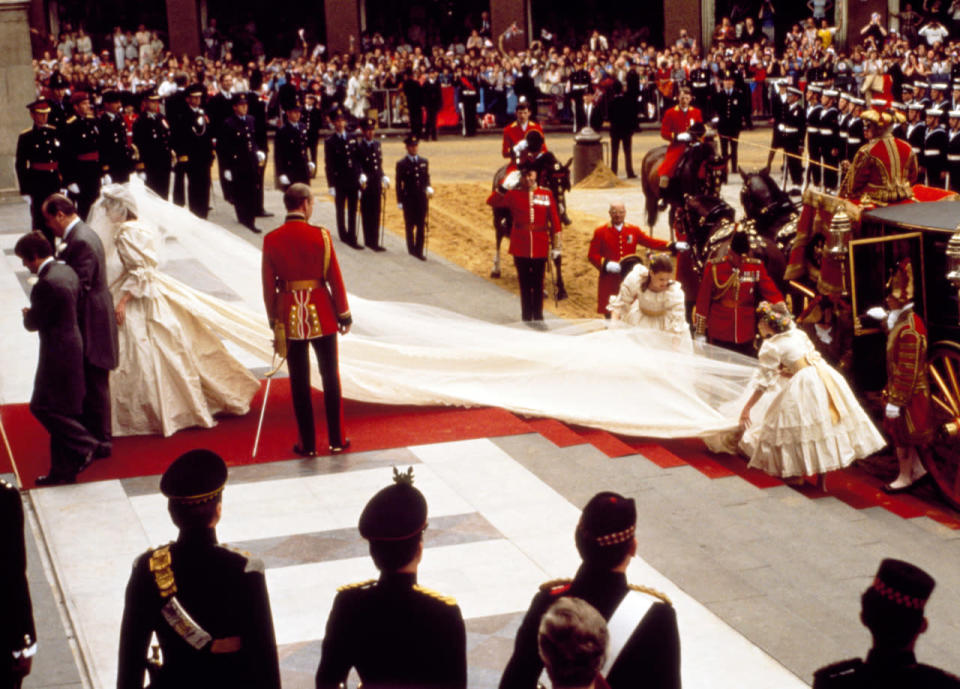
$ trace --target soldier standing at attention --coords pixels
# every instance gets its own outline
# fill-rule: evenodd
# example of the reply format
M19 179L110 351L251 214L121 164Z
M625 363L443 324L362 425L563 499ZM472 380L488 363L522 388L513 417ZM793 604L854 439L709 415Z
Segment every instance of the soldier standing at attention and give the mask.
M956 192L960 192L960 109L956 109L949 112L948 123L949 123L947 153L947 167L949 174L949 190Z
M232 189L231 200L235 208L238 222L255 233L261 232L255 225L257 210L257 189L260 161L265 160L265 153L258 149L253 118L248 115L248 98L246 93L236 93L232 99L233 114L226 119L220 131L217 150L224 177L229 183Z
M736 87L736 74L730 69L723 74L721 90L715 94L715 100L713 110L717 131L720 136L721 153L724 158L729 158L730 165L729 169L735 172L738 166L738 157L739 135L743 129L752 129L751 110L750 102L741 88ZM725 167L724 184L727 180L727 173Z
M186 105L182 115L174 122L173 142L177 157L177 164L182 167L187 187L187 200L190 211L198 217L205 219L208 215L211 180L211 168L213 157L213 141L209 118L201 107L204 90L202 84L195 84L186 89Z
M335 200L337 231L341 241L355 249L364 248L357 240L356 222L359 182L358 148L356 139L346 131L346 112L338 106L331 115L335 131L326 139L324 148L325 160L325 172L330 194Z
M162 652L163 665L151 671L151 686L193 688L211 687L255 687L259 689L280 689L280 677L276 644L263 563L248 554L217 543L216 527L221 518L222 496L228 469L222 458L207 449L196 449L183 454L168 467L160 482L160 492L167 497L170 517L179 530L177 541L148 550L136 559L127 587L121 628L117 682L118 689L142 689L145 671L153 664L146 658L151 635L155 633Z
M472 66L468 64L464 66L462 74L457 83L460 113L461 114L463 137L475 137L477 125L477 106L479 99L479 82Z
M82 92L76 92L70 97L75 114L68 119L64 129L62 145L62 161L63 183L67 188L71 199L76 203L79 216L86 221L90 208L100 194L99 132L97 122L94 116L89 94Z
M134 154L127 141L127 135L124 121L121 114L122 96L119 91L108 91L103 94L104 113L100 117L98 123L100 138L99 154L103 184L115 183L120 184L128 182L130 174L134 169Z
M379 578L339 588L328 619L316 676L316 689L334 689L343 685L351 668L355 668L364 686L397 689L465 689L467 680L465 628L461 612L455 600L419 585L416 573L424 553L423 533L427 526L427 502L413 484L412 468L402 473L394 469L394 483L375 494L364 508L359 520L360 535L368 541L371 556L380 573Z
M419 140L414 136L409 136L404 140L407 150L407 155L398 161L396 167L396 193L398 206L402 209L404 216L406 241L408 253L422 260L426 260L425 248L426 225L428 209L428 199L433 196L434 191L430 184L428 160L418 155Z
M18 139L15 160L15 167L21 196L30 208L33 229L40 229L53 247L55 245L54 236L47 226L42 211L42 204L49 195L57 192L61 185L60 160L62 155L61 144L53 127L47 124L50 111L49 103L43 98L27 105L34 123L32 127L21 132Z
M145 177L145 184L163 199L168 199L170 187L170 174L172 165L171 128L169 122L160 112L160 97L154 89L145 96L145 111L133 124L133 141L140 154L139 166Z
M276 134L274 143L275 171L281 190L285 191L293 183L309 184L312 172L316 165L308 159L308 135L303 123L300 105L295 95L282 105L286 116L286 121Z
M946 188L946 172L947 164L946 151L948 144L948 133L941 123L942 111L929 107L926 111L926 127L921 154L921 165L926 175L926 184L933 187Z
M808 182L815 186L820 186L822 182L821 149L820 121L823 110L821 102L822 87L810 84L807 88L807 103L806 116L807 148L809 163L807 172Z
M383 172L381 142L375 138L376 119L367 117L362 124L363 136L359 143L359 155L361 195L360 206L364 244L374 251L384 251L385 247L381 246L379 229L382 203L381 192L389 188L390 180Z

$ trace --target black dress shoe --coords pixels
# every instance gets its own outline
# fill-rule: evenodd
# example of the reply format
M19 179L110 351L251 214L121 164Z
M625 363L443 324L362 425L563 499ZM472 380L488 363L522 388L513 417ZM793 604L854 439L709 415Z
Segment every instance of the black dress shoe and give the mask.
M632 173L628 173L627 175L627 179L633 179L637 178L637 175Z
M296 454L303 457L317 457L316 449L305 450L299 443L293 446L292 451Z
M261 209L261 210L257 212L256 217L261 218L274 217L274 215L276 215L271 212Z
M349 449L351 445L351 440L347 437L339 446L329 445L329 453L334 455L343 453Z
M56 474L53 473L38 477L35 482L36 486L41 487L70 484L75 483L77 477L64 474Z
M349 245L350 246L354 249L359 250L363 250L364 246L358 242L354 241L355 242L350 242Z
M112 455L112 444L107 442L102 442L96 448L93 455L94 459L99 459L109 457Z
M250 230L250 231L256 234L260 234L262 231L253 224L251 224L246 227Z
M95 449L88 452L83 458L76 472L77 475L84 471L94 462L95 458Z
M889 484L884 484L881 488L882 491L888 494L898 494L910 491L927 483L932 481L932 475L928 472L908 485L898 487L894 487Z
M374 247L370 247L373 251L378 252L382 252L386 251L386 248L382 246L372 246Z

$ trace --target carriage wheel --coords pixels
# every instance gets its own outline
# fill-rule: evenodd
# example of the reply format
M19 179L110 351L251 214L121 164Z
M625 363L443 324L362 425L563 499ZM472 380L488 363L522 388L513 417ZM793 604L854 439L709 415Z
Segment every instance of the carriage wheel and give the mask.
M942 340L931 347L928 358L928 367L931 398L931 410L934 426L937 430L927 468L931 473L944 497L955 507L960 509L960 345Z

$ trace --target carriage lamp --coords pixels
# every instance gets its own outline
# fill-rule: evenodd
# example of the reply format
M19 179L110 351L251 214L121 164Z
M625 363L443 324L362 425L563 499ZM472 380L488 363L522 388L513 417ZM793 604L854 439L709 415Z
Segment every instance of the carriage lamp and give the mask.
M951 236L946 247L946 261L947 273L946 278L951 285L960 290L960 227L957 232Z
M842 261L848 254L851 235L851 220L842 207L833 215L826 239L826 251L834 259Z

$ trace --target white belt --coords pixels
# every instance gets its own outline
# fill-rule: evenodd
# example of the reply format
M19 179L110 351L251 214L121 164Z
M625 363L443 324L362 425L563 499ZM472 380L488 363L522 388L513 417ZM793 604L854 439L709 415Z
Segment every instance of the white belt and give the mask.
M941 151L938 149L929 149L931 150L924 149L923 154L926 156L933 156L940 155Z
M838 135L842 138L847 138L849 137L849 133L845 131L841 131Z
M947 160L949 161L960 162L960 154L948 154L947 156Z
M921 150L919 147L911 146L912 150L915 154L921 152Z
M707 86L707 82L693 82L692 85L695 88L703 88Z
M862 140L858 138L848 137L848 143L853 144L859 144Z

